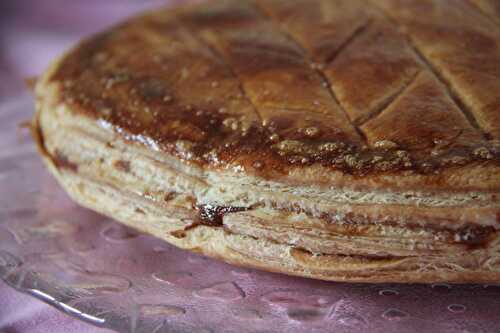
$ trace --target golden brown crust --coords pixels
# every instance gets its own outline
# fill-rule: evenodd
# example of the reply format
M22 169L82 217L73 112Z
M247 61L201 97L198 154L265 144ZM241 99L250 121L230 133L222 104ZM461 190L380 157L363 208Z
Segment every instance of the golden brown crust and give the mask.
M142 15L82 43L56 63L37 84L37 114L34 121L35 136L49 168L77 202L178 245L239 264L322 279L376 282L485 282L500 281L498 262L498 231L500 227L500 182L499 89L495 64L500 60L498 27L466 0L451 3L435 1L373 1L373 6L362 0L223 0ZM455 20L444 20L443 13L448 12ZM458 36L466 36L461 45ZM139 214L145 223L137 223Z
M384 140L396 141L413 149L428 149L434 147L438 141L440 145L445 146L451 143L464 145L481 140L481 133L472 127L464 115L460 111L451 98L446 94L445 89L428 71L421 71L406 89L405 93L401 94L396 100L377 117L363 124L362 128L369 143L373 143ZM421 103L424 99L429 104Z
M498 142L485 140L482 130L490 137L496 138L498 108L494 106L495 87L485 86L494 72L479 62L474 65L474 73L486 79L470 79L455 71L450 80L460 86L461 97L489 103L483 107L476 103L471 110L476 119L471 122L469 113L451 97L448 89L422 61L404 35L376 9L354 1L339 1L339 7L332 6L331 1L293 1L295 8L286 1L258 1L259 6L250 1L221 1L211 4L158 12L134 19L85 42L64 58L49 81L60 86L62 100L76 112L82 112L114 128L128 138L197 162L216 167L234 163L247 167L258 160L267 164L259 173L270 178L322 165L332 171L363 176L432 174L451 168L466 169L480 163L487 169L492 165L497 170L500 158ZM393 125L384 120L385 114L398 113L394 101L405 101L404 121L399 125L408 131L395 131ZM358 15L359 27L353 31L344 27L348 22L337 18L343 14ZM414 89L424 76L435 83L427 89ZM177 152L177 140L189 141L188 152ZM305 41L312 28L323 33L310 42ZM485 49L483 55L492 61L497 58L496 51ZM374 136L370 125L379 122L391 130L378 126L380 133ZM324 56L325 44L332 47L330 56ZM430 108L435 116L421 117ZM481 129L474 128L476 120Z
M396 21L408 35L415 48L426 61L431 68L449 85L451 90L463 104L464 111L470 115L471 121L475 123L491 138L500 139L500 100L497 92L500 88L498 62L500 58L500 30L498 26L488 20L466 1L446 2L448 1L416 0L408 1L403 7L399 1L391 0L383 0L378 3L390 17Z
M495 0L469 0L472 4L476 6L482 11L489 17L498 24L500 24L500 2L499 2Z

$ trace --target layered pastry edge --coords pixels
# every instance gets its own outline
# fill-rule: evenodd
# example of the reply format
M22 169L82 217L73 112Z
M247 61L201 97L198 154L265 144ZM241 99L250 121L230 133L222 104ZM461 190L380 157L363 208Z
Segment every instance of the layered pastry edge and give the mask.
M394 148L360 149L353 154L343 153L341 164L330 163L336 159L335 139L324 147L333 149L335 155L313 159L320 145L286 139L254 154L247 149L243 154L220 159L216 155L204 160L193 158L190 140L172 140L166 148L144 133L132 133L112 122L103 110L86 111L82 101L93 97L72 95L79 91L63 88L68 71L86 71L82 63L95 46L84 42L52 66L36 86L37 111L32 128L40 151L49 169L76 202L178 246L235 264L290 274L327 280L371 282L440 282L463 283L472 282L495 283L500 281L500 242L499 238L500 206L500 148L498 140L482 140L467 147L444 146L445 154L436 159L436 169L413 165L405 166L408 156L417 162L420 155ZM354 158L357 153L363 157L364 151L372 159L381 155L382 160L358 172L354 170L361 160ZM413 77L417 81L430 73L422 70ZM65 67L64 61L72 58L77 65ZM273 148L284 155L275 159ZM99 104L91 100L89 108ZM68 98L75 98L78 102L70 103ZM195 110L186 113L194 118ZM337 165L348 165L345 171ZM115 40L109 47L119 46ZM130 82L140 86L142 81ZM124 122L131 120L122 116Z
M236 264L296 275L328 280L375 282L497 282L500 278L497 193L484 191L466 192L400 193L373 191L369 197L358 189L326 187L332 191L325 196L325 190L315 186L303 187L267 180L230 168L219 170L204 169L165 153L152 151L140 144L126 140L110 128L99 126L98 121L74 112L57 97L57 85L41 82L37 86L38 104L32 130L48 168L75 201L135 228L157 236L179 247L195 251ZM335 197L332 193L348 193Z

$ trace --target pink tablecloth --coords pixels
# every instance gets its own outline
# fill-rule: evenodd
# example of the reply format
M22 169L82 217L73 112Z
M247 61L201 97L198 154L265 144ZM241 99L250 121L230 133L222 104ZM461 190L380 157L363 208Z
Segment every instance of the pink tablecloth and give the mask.
M167 0L143 0L139 1L113 0L94 0L78 1L56 0L1 0L0 5L0 111L3 103L11 102L18 95L25 93L24 78L40 74L53 58L69 47L81 37L99 30L137 11L172 2ZM42 302L17 292L0 281L0 333L25 333L49 332L53 333L84 332L110 332L107 330L99 329L65 315Z

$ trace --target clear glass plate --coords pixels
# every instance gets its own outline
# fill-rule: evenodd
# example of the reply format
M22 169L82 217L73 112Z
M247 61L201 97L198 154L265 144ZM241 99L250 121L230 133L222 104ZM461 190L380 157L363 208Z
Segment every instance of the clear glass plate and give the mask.
M31 116L33 100L29 97L23 97L0 106L0 277L13 288L38 298L75 317L98 326L124 332L382 332L500 332L500 286L470 285L459 286L441 285L382 285L331 283L298 278L235 267L177 249L153 237L138 233L72 203L41 164L27 130L17 125Z

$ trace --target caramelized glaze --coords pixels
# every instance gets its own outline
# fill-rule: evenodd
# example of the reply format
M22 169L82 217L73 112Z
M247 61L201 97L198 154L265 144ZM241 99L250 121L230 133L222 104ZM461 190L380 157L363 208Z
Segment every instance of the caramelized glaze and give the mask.
M100 126L109 127L125 139L143 144L154 150L167 151L186 161L218 167L239 165L247 171L265 175L274 172L286 172L288 167L318 164L357 175L400 172L433 173L449 167L457 168L474 163L500 164L499 122L500 88L496 69L489 65L500 61L500 29L491 26L480 13L468 14L466 4L457 5L452 12L456 17L467 16L466 20L450 20L441 28L439 13L430 24L423 18L410 19L414 13L420 13L424 2L433 8L449 6L431 0L412 2L411 6L388 0L379 3L382 10L363 1L338 0L258 1L223 0L213 3L154 12L128 21L82 43L64 58L50 80L61 86L61 100L77 112L96 119ZM461 49L452 35L447 35L442 43L445 51L457 56L457 62L447 64L442 61L447 53L432 53L435 34L440 28L453 29L471 36L475 49Z
M242 207L232 207L218 206L207 204L199 205L196 207L198 211L198 219L200 224L211 226L223 226L223 218L225 214L243 211L248 210L248 208Z

